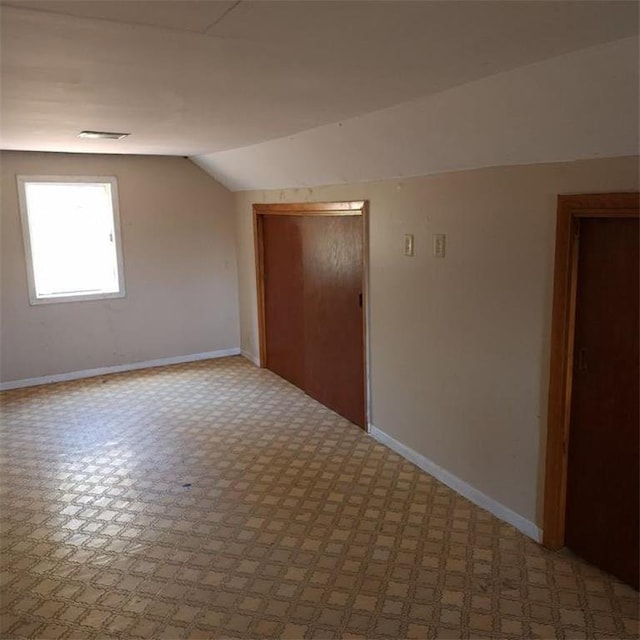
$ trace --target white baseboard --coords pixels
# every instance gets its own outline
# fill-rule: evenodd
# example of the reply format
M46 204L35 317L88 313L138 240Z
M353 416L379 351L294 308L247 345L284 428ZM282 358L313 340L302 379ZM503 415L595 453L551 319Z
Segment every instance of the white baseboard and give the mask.
M51 383L67 381L141 369L184 363L230 356L241 354L238 347L229 349L163 358L146 361L91 369L18 380L0 383L0 391L42 385Z
M257 366L260 367L260 361L258 357L248 351L242 350L241 355L250 361Z
M419 453L390 436L370 423L368 433L374 438L417 466L473 503L491 513L501 520L510 524L523 533L537 542L542 542L542 530L533 523L480 491Z

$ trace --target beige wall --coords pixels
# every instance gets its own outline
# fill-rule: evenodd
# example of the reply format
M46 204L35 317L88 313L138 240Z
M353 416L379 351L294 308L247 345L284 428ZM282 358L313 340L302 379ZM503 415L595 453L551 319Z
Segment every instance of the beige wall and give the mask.
M233 195L186 158L3 152L0 157L2 178L1 211L2 232L1 381L9 381L176 356L234 348L239 346L237 284ZM126 298L29 306L24 253L17 199L16 174L93 175L115 175L118 179L126 293Z
M253 234L251 207L252 202L326 201L364 198L370 200L370 347L372 424L532 523L541 524L541 494L546 422L555 212L557 194L639 190L637 157L484 169L411 179L296 190L240 192L236 194L242 349L254 358L258 358ZM447 233L447 258L432 258L432 233ZM403 239L407 232L415 235L415 258L403 257Z

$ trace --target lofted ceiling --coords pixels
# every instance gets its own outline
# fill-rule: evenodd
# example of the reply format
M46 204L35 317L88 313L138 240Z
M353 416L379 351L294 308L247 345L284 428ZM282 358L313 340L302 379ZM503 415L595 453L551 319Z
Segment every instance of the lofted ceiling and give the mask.
M1 0L2 121L0 147L4 149L83 152L165 154L205 157L250 147L434 95L474 81L576 51L637 35L639 5L633 1L409 1L288 1L127 0ZM118 141L96 141L76 138L82 129L131 132L131 137Z
M247 147L195 156L191 159L231 190L295 188L431 175L435 173L504 165L562 162L595 158L638 155L640 114L639 43L636 36L574 52L498 74L382 110Z

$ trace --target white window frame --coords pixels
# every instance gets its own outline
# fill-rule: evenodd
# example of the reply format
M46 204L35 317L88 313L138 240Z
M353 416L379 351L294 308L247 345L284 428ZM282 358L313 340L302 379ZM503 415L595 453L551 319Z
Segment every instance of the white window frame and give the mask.
M17 180L19 205L25 254L30 305L36 305L118 298L126 297L120 225L119 201L117 180L116 176L18 175ZM29 183L40 183L75 184L94 183L110 185L114 234L118 275L118 291L73 295L37 296L35 281L27 202L25 185Z

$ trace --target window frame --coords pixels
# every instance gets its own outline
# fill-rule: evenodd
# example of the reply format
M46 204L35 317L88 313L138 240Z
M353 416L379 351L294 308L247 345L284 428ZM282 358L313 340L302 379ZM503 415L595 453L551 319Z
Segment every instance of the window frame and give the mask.
M26 263L29 299L30 305L50 304L120 298L126 297L119 206L119 197L117 180L116 176L39 175L25 175L16 175L17 182L19 206ZM38 297L35 284L34 264L31 243L31 234L25 185L31 183L78 184L88 183L110 184L114 238L118 276L118 291L112 292L86 293L79 294Z

